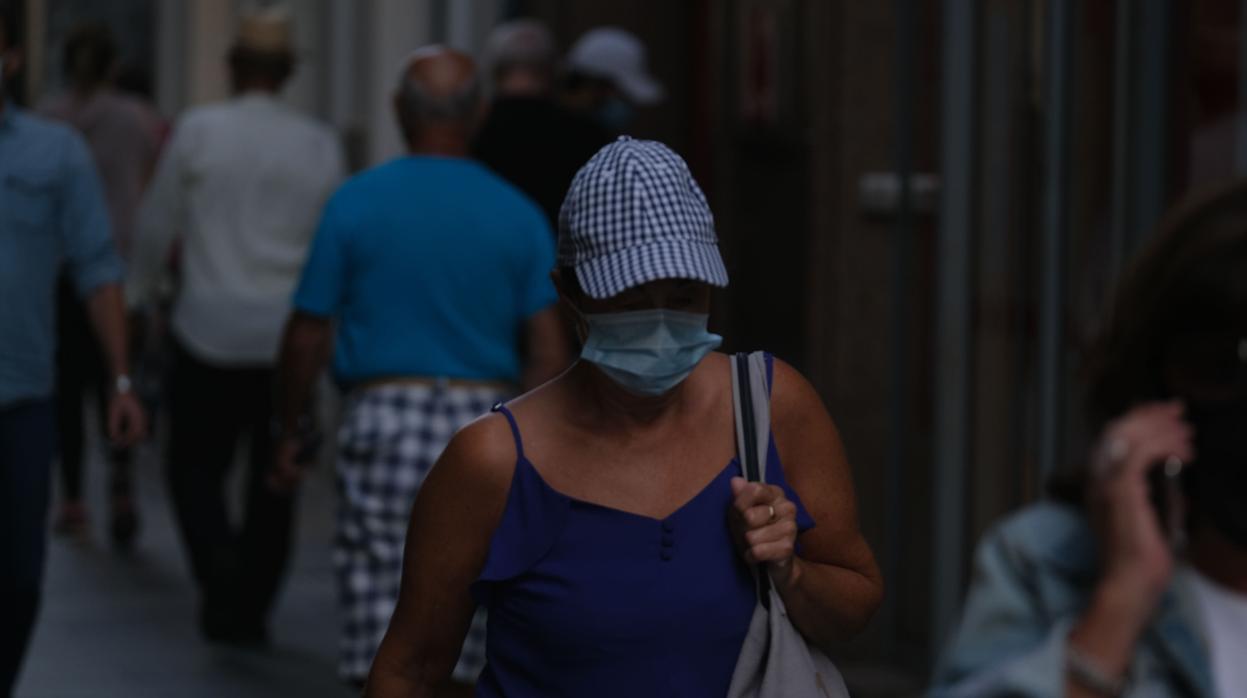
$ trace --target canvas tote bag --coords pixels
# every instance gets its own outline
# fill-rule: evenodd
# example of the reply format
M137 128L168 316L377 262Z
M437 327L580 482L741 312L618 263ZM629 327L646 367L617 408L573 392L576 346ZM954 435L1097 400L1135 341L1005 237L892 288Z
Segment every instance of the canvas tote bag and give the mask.
M730 683L728 698L847 698L849 694L840 672L825 654L808 644L788 618L783 603L763 565L754 570L758 601ZM765 467L770 431L770 401L765 355L759 351L752 354L738 354L733 357L732 381L738 453L743 475L748 481L765 483Z

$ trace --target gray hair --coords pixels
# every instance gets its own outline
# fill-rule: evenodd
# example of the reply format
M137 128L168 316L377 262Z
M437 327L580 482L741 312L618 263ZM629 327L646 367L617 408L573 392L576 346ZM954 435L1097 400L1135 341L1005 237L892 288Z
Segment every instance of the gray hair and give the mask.
M479 79L475 77L461 89L452 94L433 96L421 85L420 81L404 74L400 79L398 94L406 119L425 123L434 122L467 122L475 116L481 99L481 91Z

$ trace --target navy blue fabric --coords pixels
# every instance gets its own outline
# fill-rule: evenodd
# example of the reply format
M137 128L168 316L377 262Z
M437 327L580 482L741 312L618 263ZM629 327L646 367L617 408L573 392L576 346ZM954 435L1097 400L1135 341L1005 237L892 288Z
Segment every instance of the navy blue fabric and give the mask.
M521 433L510 412L501 404L497 409L511 422L517 449L516 467L504 515L494 534L486 563L472 590L477 602L488 610L487 665L477 687L477 696L681 696L724 696L756 603L752 578L731 541L726 519L732 499L730 479L740 473L735 458L699 493L668 518L660 520L575 499L550 488L524 453ZM767 480L784 488L789 498L798 506L798 528L805 532L815 524L786 479L772 438L767 461Z
M51 399L43 399L0 407L0 697L9 695L16 678L33 626L39 602L46 546L46 518L51 486L51 465L55 443L55 412Z

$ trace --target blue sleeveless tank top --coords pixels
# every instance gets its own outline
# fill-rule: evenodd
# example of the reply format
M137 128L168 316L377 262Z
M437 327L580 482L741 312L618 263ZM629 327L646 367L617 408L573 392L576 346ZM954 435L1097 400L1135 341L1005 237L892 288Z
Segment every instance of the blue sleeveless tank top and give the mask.
M472 587L473 598L488 611L486 666L477 686L477 696L516 698L566 696L720 697L725 694L756 603L750 571L737 554L726 523L731 500L730 479L740 472L735 458L692 499L661 520L575 499L552 489L525 456L519 427L507 407L495 407L508 419L516 442L517 460L504 514L493 535L484 568ZM768 446L767 482L781 486L796 505L798 529L807 530L815 524L786 481L773 438Z

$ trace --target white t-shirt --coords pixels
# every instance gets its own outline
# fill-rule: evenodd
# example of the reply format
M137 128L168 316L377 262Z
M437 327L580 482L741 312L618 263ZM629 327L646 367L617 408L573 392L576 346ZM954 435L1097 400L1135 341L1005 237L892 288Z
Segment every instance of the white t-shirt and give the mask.
M293 293L324 204L343 177L343 157L337 136L328 128L266 94L253 92L222 103L192 108L177 125L143 201L133 239L127 294L133 304L150 299L174 238L181 237L182 280L172 319L173 332L198 359L221 365L270 365L276 361L277 347Z
M1188 566L1185 570L1185 576L1198 606L1209 647L1209 656L1217 694L1223 698L1247 695L1247 594L1236 592L1219 585Z

